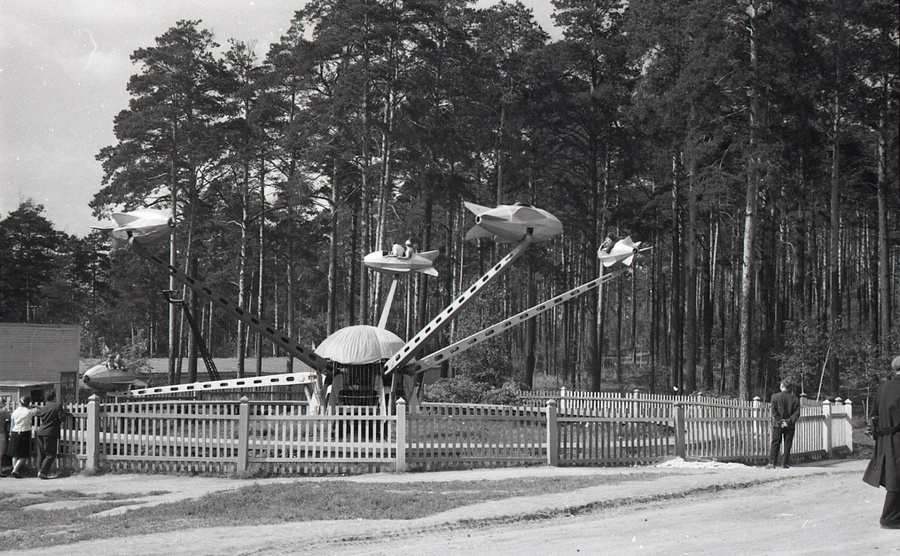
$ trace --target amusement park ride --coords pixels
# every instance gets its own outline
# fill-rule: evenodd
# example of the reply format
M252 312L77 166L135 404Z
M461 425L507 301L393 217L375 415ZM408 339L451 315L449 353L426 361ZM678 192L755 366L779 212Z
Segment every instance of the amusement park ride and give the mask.
M244 389L295 384L303 385L311 408L324 405L374 405L389 413L399 397L405 397L410 404L417 404L421 396L422 374L467 351L481 342L577 297L621 275L628 268L619 268L606 275L602 270L619 264L629 268L638 252L647 250L627 237L611 246L605 245L597 252L602 265L599 277L430 354L421 356L422 346L436 335L534 243L549 240L562 233L562 225L556 217L546 211L523 204L506 205L490 208L467 202L464 206L476 216L476 223L465 236L467 240L492 237L499 242L517 245L408 341L385 329L399 277L418 273L437 276L433 263L439 251L417 252L409 246L395 245L391 251L377 251L365 256L364 262L368 268L392 277L392 284L377 326L359 325L343 328L322 341L313 351L305 348L268 324L220 296L200 281L178 269L148 250L168 237L175 225L168 214L160 210L144 209L112 215L117 226L100 228L112 238L114 248L129 245L131 250L209 302L214 304L313 369L313 373L290 373L224 380L215 379L196 383L151 387L141 383L136 375L103 363L84 372L83 383L94 390L132 397L164 396L170 394Z

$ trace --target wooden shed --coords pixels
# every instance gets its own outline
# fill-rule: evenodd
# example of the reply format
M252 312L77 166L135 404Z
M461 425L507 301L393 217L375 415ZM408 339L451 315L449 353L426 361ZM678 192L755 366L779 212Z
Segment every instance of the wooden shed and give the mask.
M74 325L4 323L0 323L0 381L27 384L52 383L60 385L59 394L63 400L74 401L79 365L80 339L80 326Z
M58 382L33 382L11 381L0 380L0 408L7 407L11 409L18 407L20 399L25 396L29 396L33 403L44 404L46 393L51 390L58 390L59 386Z

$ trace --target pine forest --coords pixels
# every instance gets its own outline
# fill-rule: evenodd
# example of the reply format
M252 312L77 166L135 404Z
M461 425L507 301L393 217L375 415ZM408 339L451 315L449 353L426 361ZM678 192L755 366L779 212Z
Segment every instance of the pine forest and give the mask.
M703 393L747 399L771 395L780 379L790 379L807 392L858 399L880 383L900 348L900 209L898 83L900 45L898 0L552 0L557 33L552 37L522 4L503 1L487 6L463 0L310 0L297 10L286 34L268 48L215 35L198 20L179 20L153 43L133 52L128 104L110 124L117 140L95 155L104 175L90 204L99 222L118 211L147 207L170 211L178 226L158 254L310 348L344 326L377 323L390 283L361 264L365 254L411 240L419 251L438 250L437 275L402 279L387 328L407 340L507 253L511 246L486 239L463 240L475 219L462 205L530 204L554 214L564 225L562 236L534 246L493 286L433 340L429 352L594 279L601 269L596 254L603 240L630 237L652 248L637 259L630 272L443 365L441 377L525 389L545 384L585 390ZM36 202L26 201L2 220L2 321L80 324L83 357L99 357L104 348L178 362L177 380L197 381L197 346L181 316L162 297L170 279L96 231L83 239L55 231ZM178 285L214 357L238 357L238 376L260 373L262 358L280 356L276 348Z

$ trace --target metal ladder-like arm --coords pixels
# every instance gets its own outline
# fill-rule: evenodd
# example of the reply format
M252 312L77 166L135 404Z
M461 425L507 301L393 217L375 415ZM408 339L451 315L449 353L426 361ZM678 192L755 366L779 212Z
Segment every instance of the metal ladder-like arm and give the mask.
M130 390L122 394L134 397L143 397L157 395L191 392L217 391L272 386L282 386L295 384L306 385L313 388L316 380L306 373L288 373L283 374L214 381L204 381L185 384L143 388Z
M523 311L483 330L467 337L422 358L412 365L410 370L414 373L421 373L465 352L483 341L539 315L548 310L556 307L594 289L600 285L617 277L631 269L623 268L572 289L550 300Z
M460 311L480 293L490 282L500 275L518 258L522 255L532 241L532 234L528 233L521 242L498 263L494 266L454 301L399 350L385 365L385 375L389 375L396 369L408 363L414 356L417 350L426 342L448 325L456 315Z
M309 366L317 370L323 370L326 366L325 360L319 357L309 350L304 348L270 325L220 296L198 280L184 273L148 251L133 239L130 243L135 253L147 260L208 301L223 309L253 330L274 343L279 347Z

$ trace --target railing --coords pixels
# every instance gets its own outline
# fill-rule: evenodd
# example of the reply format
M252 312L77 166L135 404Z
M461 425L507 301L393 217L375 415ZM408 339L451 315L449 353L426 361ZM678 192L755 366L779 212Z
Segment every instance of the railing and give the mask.
M520 399L543 403L553 400L556 405L559 422L569 426L573 423L580 424L585 430L570 432L568 437L582 439L574 443L582 453L596 453L600 455L583 459L594 464L639 463L653 458L650 454L676 455L696 459L737 460L755 462L766 461L771 441L771 405L756 399L750 401L695 395L677 396L634 393L568 391L563 388L559 391L521 392ZM801 394L801 417L796 427L792 453L796 455L830 456L834 449L843 447L852 451L852 403L838 398L834 403L809 401ZM672 433L663 451L663 440L644 430L629 436L633 439L643 438L646 445L634 440L628 451L622 453L621 435L609 428L617 424L622 431L646 421L657 422L665 415L669 415L668 426ZM601 428L594 432L586 432L592 426ZM562 455L571 443L560 447ZM607 423L606 429L592 423Z
M609 395L595 400L592 407L571 407L568 396L562 409L554 398L541 407L526 407L425 403L407 412L406 403L399 400L396 415L382 415L376 407L341 406L310 414L306 402L240 401L195 401L179 400L100 403L95 397L87 404L69 408L75 417L67 422L61 437L60 464L66 467L158 472L306 474L415 469L419 470L536 464L593 466L648 464L670 457L758 462L766 460L771 439L770 406L757 400L747 405ZM852 448L852 403L840 399L818 405L804 404L796 430L793 454L828 458L836 448Z
M475 464L482 466L501 466L513 464L542 463L546 461L546 431L547 421L540 408L517 407L493 405L424 403L407 415L407 465L413 469L443 469Z
M586 409L577 409L560 412L556 418L558 433L558 465L619 465L648 464L674 454L675 442L671 406L652 402L641 402L630 406L614 398L607 411L600 412Z
M306 402L194 401L148 401L102 404L94 398L85 405L69 408L75 419L68 422L61 435L60 465L72 468L104 469L157 472L243 473L252 466L254 470L270 473L319 473L381 470L386 465L392 468L404 465L405 455L398 446L405 446L405 438L397 425L397 417L380 415L378 408L362 407L323 408L320 414L308 415Z
M381 416L378 407L352 406L324 407L321 414L307 414L305 404L271 406L265 403L252 403L250 407L248 453L246 464L265 468L271 472L284 473L300 473L338 471L351 464L363 464L379 470L381 465L393 467L397 459L396 416Z
M564 412L570 409L605 410L611 400L621 400L664 403L703 403L744 407L752 407L753 402L731 398L708 396L700 394L682 395L649 394L636 390L629 392L593 392L568 390L563 386L559 391L521 391L517 394L522 401L542 406L551 399L557 401L559 411Z
M714 459L722 461L738 459L751 460L765 457L770 443L770 423L769 410L761 404L746 406L715 403L677 403L676 407L681 414L685 432L684 450L681 456L692 459Z

